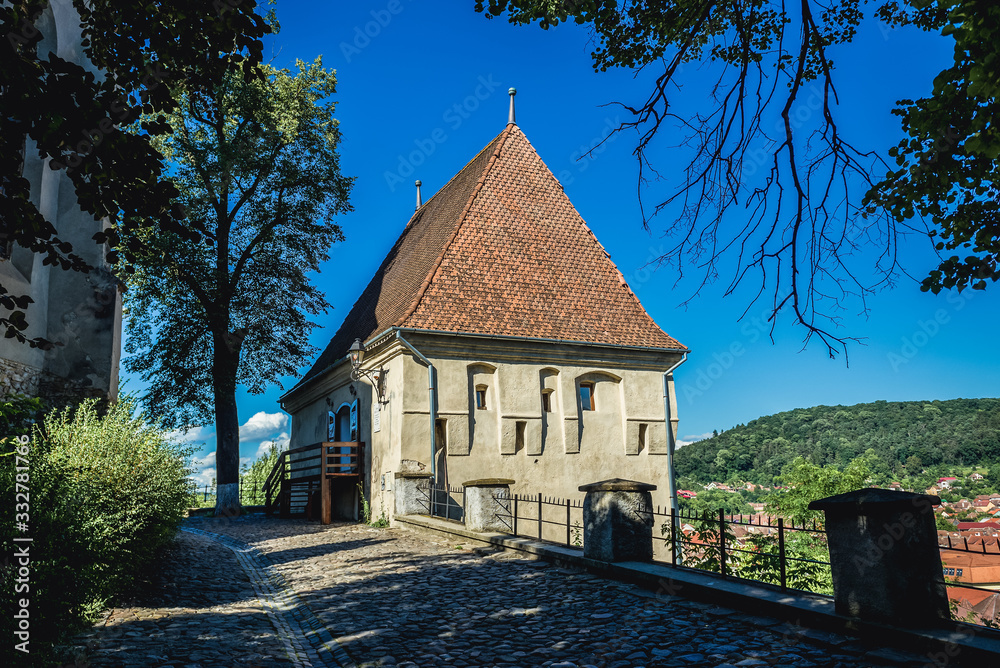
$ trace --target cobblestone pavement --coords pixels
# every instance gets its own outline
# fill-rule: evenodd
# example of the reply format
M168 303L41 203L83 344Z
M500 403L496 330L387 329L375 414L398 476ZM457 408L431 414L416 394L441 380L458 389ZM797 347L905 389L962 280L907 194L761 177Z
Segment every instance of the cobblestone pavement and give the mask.
M105 621L79 638L78 647L91 666L156 666L216 668L226 666L399 666L538 666L552 668L608 668L696 666L783 666L796 667L925 666L930 660L844 637L643 590L504 552L494 552L401 529L376 529L356 524L322 526L312 522L267 519L254 516L234 520L188 519L148 597L131 607L113 609Z

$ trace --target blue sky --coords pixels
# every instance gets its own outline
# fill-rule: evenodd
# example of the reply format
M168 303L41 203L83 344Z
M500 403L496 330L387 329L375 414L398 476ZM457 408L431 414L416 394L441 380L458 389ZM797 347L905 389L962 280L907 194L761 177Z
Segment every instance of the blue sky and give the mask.
M340 220L347 240L332 249L330 261L314 279L333 306L309 339L320 350L326 344L411 215L414 205L413 179L421 179L425 201L502 129L507 121L508 87L517 87L517 121L658 325L693 351L676 375L682 440L690 440L770 413L820 404L850 404L878 400L912 400L996 396L1000 364L990 351L1000 324L997 308L1000 286L986 292L933 295L919 292L916 280L902 276L896 287L869 300L867 317L856 302L842 310L839 334L865 340L849 347L849 367L842 356L832 361L817 340L803 350L803 331L781 318L770 342L764 304L753 307L741 321L750 290L724 299L725 279L707 288L686 307L680 306L698 286L667 271L644 266L670 244L662 235L671 218L657 218L650 234L642 229L637 198L633 135L616 135L592 158L577 160L628 116L608 102L642 103L655 71L635 77L627 70L594 73L589 54L594 46L585 28L569 24L545 31L475 14L472 1L421 4L412 0L331 3L278 0L281 31L264 46L276 67L292 67L296 59L310 61L319 56L338 76L337 112L343 133L342 172L357 178L351 198L355 210ZM902 137L898 119L889 113L897 99L928 94L933 76L948 63L952 45L944 38L864 23L853 46L834 53L841 103L837 112L843 134L859 148L885 152ZM259 397L240 392L238 402L244 431L240 454L248 461L271 442L286 443L290 424L277 405L281 390L275 387ZM685 161L668 147L675 135L666 134L656 148L663 179L645 190L650 202L678 184ZM903 243L903 260L912 277L922 278L936 262L927 240L916 235ZM687 86L672 95L678 110L707 109L703 70L691 65ZM214 434L210 426L189 433L187 439L204 444L198 463L207 481L213 465ZM141 381L129 378L125 387L141 391ZM858 267L875 259L859 257Z

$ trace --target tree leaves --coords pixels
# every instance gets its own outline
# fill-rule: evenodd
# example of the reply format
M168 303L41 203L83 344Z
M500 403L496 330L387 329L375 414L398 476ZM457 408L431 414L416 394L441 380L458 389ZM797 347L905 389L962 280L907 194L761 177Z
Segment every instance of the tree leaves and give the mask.
M336 78L318 59L312 63L299 62L295 72L264 66L249 80L235 74L225 77L215 88L204 90L183 86L176 89L177 109L164 115L173 132L153 138L155 149L171 156L172 182L189 219L199 221L212 243L138 229L131 241L141 250L124 259L131 273L126 301L129 310L126 367L154 383L144 402L152 412L167 415L171 425L203 423L215 416L217 386L242 384L257 394L284 375L294 375L315 351L305 343L314 324L306 316L321 313L328 305L320 291L308 283L307 274L328 259L328 248L343 237L334 217L351 209L348 200L352 180L340 174L337 147L340 137L330 96L335 93ZM220 360L233 355L236 362L228 379Z
M122 132L142 114L171 110L175 105L166 81L184 81L194 88L204 88L234 68L250 73L263 56L260 38L270 30L255 10L255 0L222 5L194 0L151 2L132 0L73 0L81 19L84 52L93 67L70 62L38 46L45 40L55 43L55 22L45 0L21 0L0 6L0 55L4 76L0 84L0 114L5 119L0 134L0 233L27 250L45 255L45 264L78 271L88 271L93 264L64 239L60 239L54 225L43 217L31 197L30 181L22 177L26 150L36 151L41 159L51 159L51 169L64 171L73 185L80 209L117 226L167 230L180 235L193 235L171 203L177 192L162 176L162 156L151 147L150 138L168 129L162 123L152 122L140 134ZM119 237L110 234L96 241L114 245ZM60 35L60 42L72 43L73 35ZM13 324L0 318L0 329L9 328ZM135 250L126 244L118 250L126 254ZM102 77L95 77L92 68L102 71Z

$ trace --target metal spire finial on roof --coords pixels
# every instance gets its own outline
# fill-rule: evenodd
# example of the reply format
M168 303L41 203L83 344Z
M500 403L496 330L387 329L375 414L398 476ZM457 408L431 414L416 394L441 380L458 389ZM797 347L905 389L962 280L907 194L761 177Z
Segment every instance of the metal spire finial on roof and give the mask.
M516 93L516 88L511 87L508 92L510 96L510 100L509 117L508 124L512 124L516 125L515 116L515 104L514 100Z
M422 205L421 190L421 185L422 185L420 180L415 180L416 192L416 205L415 209L419 210Z

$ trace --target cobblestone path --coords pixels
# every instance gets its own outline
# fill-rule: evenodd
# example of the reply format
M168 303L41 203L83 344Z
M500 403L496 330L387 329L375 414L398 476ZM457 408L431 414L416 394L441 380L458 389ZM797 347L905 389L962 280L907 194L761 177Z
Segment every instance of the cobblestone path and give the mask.
M253 516L237 520L191 519L166 558L164 568L147 600L111 612L107 619L78 641L91 666L157 666L214 668L228 666L399 666L536 666L550 668L610 668L696 666L779 666L798 667L925 666L928 659L785 623L643 590L503 552L494 552L401 529L377 529L355 524L323 526L311 522L268 520Z

